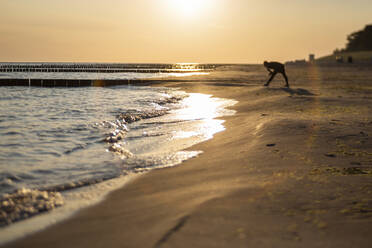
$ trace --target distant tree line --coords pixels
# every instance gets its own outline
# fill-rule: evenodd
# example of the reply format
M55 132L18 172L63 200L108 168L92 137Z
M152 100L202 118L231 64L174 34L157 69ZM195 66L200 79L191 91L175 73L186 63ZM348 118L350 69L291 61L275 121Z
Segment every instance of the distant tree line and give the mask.
M336 54L336 53L345 52L366 51L372 51L372 25L367 25L364 29L356 32L354 32L347 36L347 41L346 48L342 49L337 49L333 52Z

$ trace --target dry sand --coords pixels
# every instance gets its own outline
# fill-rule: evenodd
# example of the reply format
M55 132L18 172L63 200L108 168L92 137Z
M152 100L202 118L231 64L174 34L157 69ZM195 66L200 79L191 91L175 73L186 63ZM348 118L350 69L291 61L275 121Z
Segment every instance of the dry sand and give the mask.
M219 133L211 140L194 146L190 150L203 150L203 154L176 167L153 171L140 177L125 187L112 193L104 202L82 211L72 218L7 246L10 247L193 247L371 247L372 240L372 67L345 66L341 67L292 66L288 67L291 89L281 88L285 83L279 74L269 88L261 86L267 78L267 74L262 67L227 66L210 75L158 83L153 85L179 87L189 92L207 93L219 97L236 99L240 102L232 108L238 111L236 115L225 118L226 131Z

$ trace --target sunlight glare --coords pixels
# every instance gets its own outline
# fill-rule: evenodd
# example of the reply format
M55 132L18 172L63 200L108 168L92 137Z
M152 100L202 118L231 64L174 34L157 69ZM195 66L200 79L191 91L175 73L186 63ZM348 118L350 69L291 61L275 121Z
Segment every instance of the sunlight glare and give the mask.
M192 17L198 15L210 5L210 0L168 0L169 4L170 7L171 5L172 10L183 15L185 17Z
M184 139L192 137L199 137L203 139L208 139L212 138L215 133L222 131L225 129L223 125L224 120L213 119L218 116L232 114L229 110L224 109L223 106L228 103L217 98L214 98L210 95L195 93L189 93L189 97L185 98L182 102L183 107L181 109L177 109L174 113L177 115L177 119L186 120L195 122L195 127L191 130L185 130L175 133L173 138L178 139Z

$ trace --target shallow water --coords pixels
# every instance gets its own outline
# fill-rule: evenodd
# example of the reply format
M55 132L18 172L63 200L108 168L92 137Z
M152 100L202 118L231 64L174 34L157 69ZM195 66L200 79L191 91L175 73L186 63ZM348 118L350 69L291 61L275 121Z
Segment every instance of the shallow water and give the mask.
M212 98L202 94L187 94L183 92L166 88L134 87L122 86L111 88L48 88L2 87L0 93L0 174L0 194L9 193L22 187L34 189L69 189L124 175L130 172L145 171L154 168L171 166L197 154L197 152L184 152L185 148L212 137L214 133L223 130L222 121L213 119L219 116L234 113L223 108L234 103L228 100ZM140 116L141 120L130 123L123 121L121 113L131 116ZM108 142L104 140L119 132L123 132L123 139L113 142ZM157 113L154 118L144 119L152 113Z

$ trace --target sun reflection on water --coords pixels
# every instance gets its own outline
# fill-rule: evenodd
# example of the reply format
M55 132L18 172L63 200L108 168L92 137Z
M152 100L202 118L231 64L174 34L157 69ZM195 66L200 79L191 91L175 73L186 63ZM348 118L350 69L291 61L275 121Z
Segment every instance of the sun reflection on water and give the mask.
M221 111L224 104L224 102L216 98L212 98L211 95L208 95L196 93L192 93L189 97L185 98L182 103L184 106L184 108L177 110L178 117L181 119L186 120L209 119L215 118L220 115L219 111Z
M237 102L236 101L218 98L214 98L210 95L200 94L196 93L192 93L190 96L183 100L182 104L183 106L182 108L175 111L176 117L177 119L185 121L193 121L195 124L191 130L176 131L173 136L174 139L182 139L194 137L199 137L205 140L212 138L215 133L225 130L223 125L224 121L215 118L228 115L232 115L236 112L225 108L225 107L233 105Z

